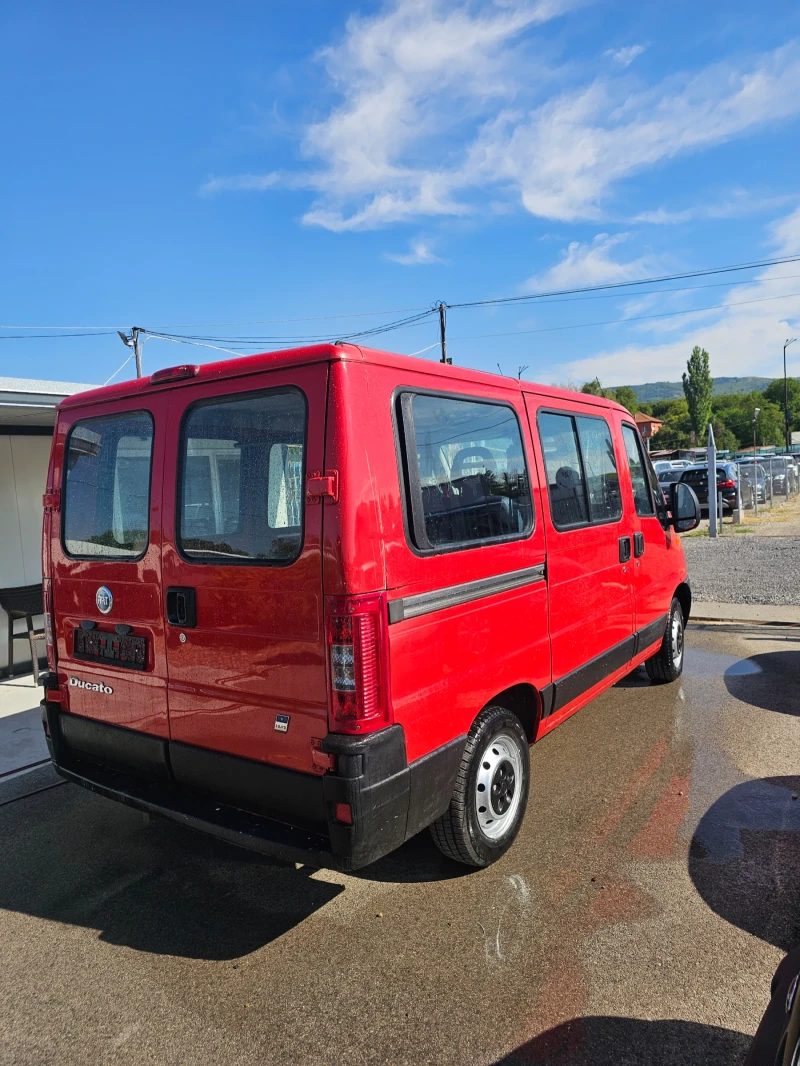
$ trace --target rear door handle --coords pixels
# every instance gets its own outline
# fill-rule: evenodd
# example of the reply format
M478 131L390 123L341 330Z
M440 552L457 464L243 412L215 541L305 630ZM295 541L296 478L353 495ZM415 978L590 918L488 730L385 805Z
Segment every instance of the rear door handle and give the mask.
M620 563L627 563L631 558L631 540L630 536L624 536L619 538L619 559Z
M168 587L166 594L166 602L167 620L170 625L179 626L183 628L193 628L197 625L196 610L196 589L189 587Z
M645 549L645 540L642 532L638 532L634 534L634 556L637 558L641 557L644 553Z

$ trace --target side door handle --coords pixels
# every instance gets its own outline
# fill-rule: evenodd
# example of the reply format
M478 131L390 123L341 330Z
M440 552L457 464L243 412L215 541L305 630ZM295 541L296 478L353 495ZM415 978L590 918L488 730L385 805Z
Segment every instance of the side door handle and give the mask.
M641 531L634 534L634 556L637 558L641 557L644 553L645 549L645 542L644 535Z
M183 628L193 628L197 625L196 608L196 589L189 587L168 587L166 594L166 606L167 620L170 625L179 626Z
M624 536L619 538L619 559L620 563L625 563L631 560L631 540L630 536Z

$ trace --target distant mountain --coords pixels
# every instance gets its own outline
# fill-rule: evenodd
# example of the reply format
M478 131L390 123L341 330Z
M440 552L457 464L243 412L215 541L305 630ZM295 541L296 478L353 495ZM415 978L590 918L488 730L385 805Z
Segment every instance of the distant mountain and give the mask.
M735 393L746 393L754 391L762 391L775 379L751 376L749 377L714 377L714 395L729 395ZM630 386L636 394L639 402L650 402L661 400L683 398L684 394L681 382L661 381Z

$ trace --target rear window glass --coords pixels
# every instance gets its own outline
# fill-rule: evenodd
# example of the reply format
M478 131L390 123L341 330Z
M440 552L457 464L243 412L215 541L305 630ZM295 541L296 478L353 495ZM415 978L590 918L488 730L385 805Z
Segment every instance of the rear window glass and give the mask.
M150 479L153 438L153 420L149 413L137 412L120 416L79 421L72 428L66 445L63 532L63 545L68 554L86 558L137 558L143 554L148 544Z
M188 410L181 436L181 465L179 546L187 557L207 561L289 563L301 553L302 541L306 407L303 395L294 389L204 403Z
M533 510L530 487L519 424L514 410L510 406L424 394L405 394L400 398L408 472L412 533L416 547L424 551L470 546L484 541L525 536L533 529Z

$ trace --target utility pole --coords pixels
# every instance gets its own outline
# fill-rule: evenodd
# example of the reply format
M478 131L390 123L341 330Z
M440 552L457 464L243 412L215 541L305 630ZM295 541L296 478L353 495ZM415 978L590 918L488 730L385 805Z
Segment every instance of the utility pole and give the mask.
M791 449L791 435L788 404L788 384L786 354L786 349L790 344L795 342L797 338L787 339L783 347L784 386L785 416L785 441L787 454Z
M452 364L452 359L447 357L446 342L446 305L441 301L438 306L440 330L441 356L440 362L444 364Z
M140 327L132 327L130 336L122 331L117 331L120 338L126 347L133 348L136 368L136 378L142 378L141 357L141 349L140 334L145 331Z

